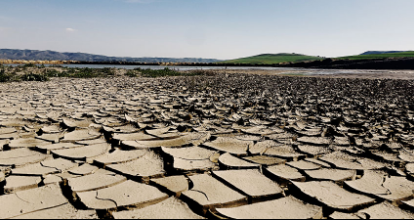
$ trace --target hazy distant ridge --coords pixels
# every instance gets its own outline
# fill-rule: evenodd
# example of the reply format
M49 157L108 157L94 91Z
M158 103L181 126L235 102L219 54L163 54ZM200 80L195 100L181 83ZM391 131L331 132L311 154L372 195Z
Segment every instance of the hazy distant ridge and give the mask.
M63 53L52 51L25 50L8 49L0 49L0 59L23 60L70 60L77 61L100 62L145 62L149 63L166 62L185 62L189 63L191 62L210 63L222 61L215 59L193 58L172 58L150 57L135 58L129 57L110 57L106 56L89 54L85 53L69 53L67 52Z

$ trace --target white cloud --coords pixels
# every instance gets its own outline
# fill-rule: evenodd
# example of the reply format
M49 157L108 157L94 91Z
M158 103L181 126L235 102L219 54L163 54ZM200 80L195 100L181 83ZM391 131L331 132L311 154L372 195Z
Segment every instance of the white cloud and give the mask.
M66 28L66 32L73 32L78 31L72 28Z

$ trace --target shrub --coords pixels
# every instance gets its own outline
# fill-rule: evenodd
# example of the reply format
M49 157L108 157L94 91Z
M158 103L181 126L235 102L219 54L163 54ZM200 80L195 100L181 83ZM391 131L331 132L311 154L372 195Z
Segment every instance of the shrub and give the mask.
M128 70L125 75L131 77L137 77L137 75L136 71L132 70Z
M48 69L46 73L46 76L49 77L69 77L69 75L67 71L60 72L54 69Z
M144 77L158 77L175 76L191 76L198 75L197 73L193 73L191 72L185 73L170 69L167 67L165 68L160 70L144 69L137 68L134 70L137 70L141 72Z
M95 74L94 73L93 69L86 67L87 68L82 68L77 72L76 72L72 75L71 76L75 78L92 78L98 76Z
M25 64L24 63L23 68L33 67L37 67L37 65L32 63L28 63L30 64Z
M5 69L3 65L1 65L0 68L1 68L0 71L0 82L6 82L10 81L10 76L6 74Z
M106 67L101 70L104 74L109 75L115 75L114 70L111 68Z
M40 81L42 82L47 81L49 80L47 76L44 74L38 74L30 73L28 74L23 75L19 78L23 81Z

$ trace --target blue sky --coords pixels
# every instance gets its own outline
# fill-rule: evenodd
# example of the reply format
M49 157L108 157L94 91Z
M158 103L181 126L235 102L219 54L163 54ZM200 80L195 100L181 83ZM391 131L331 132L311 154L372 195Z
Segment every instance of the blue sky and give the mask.
M193 57L229 59L265 53L292 52L330 57L358 54L368 50L414 50L414 12L414 1L410 0L238 0L0 0L0 48L21 49L52 50L63 52L81 52L113 56L147 57Z

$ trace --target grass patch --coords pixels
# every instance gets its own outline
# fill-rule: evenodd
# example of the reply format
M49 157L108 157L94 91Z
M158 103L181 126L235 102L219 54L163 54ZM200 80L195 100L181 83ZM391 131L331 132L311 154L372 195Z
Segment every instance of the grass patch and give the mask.
M160 70L144 69L139 68L133 69L139 71L143 77L151 77L153 78L158 77L177 76L191 76L200 75L196 72L181 72L171 69L170 70L167 66L166 68Z
M96 69L94 69L86 67L87 68L69 68L61 73L56 73L57 71L56 72L52 71L52 77L62 77L81 78L88 78L105 77L114 76L115 74L114 70L110 68Z

